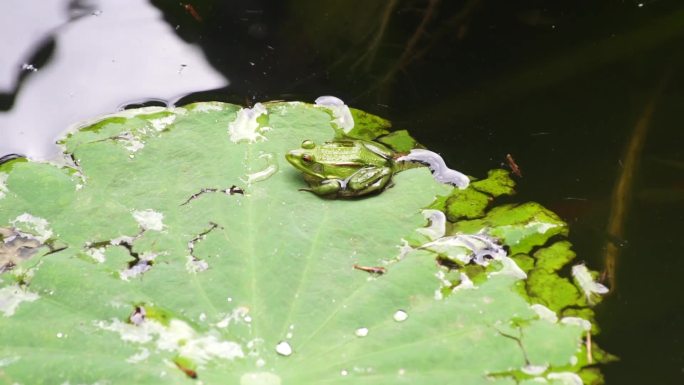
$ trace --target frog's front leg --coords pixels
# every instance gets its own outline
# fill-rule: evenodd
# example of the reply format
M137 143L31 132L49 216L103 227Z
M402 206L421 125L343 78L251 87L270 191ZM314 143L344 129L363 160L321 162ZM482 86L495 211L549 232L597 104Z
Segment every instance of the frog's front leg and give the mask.
M388 167L364 167L351 175L347 181L346 187L347 195L359 195L368 194L373 192L380 191L387 185L391 178L392 174L392 169Z
M313 185L312 184L310 188L300 189L302 191L308 191L320 196L324 196L329 195L336 194L343 189L344 181L337 179L328 179L324 180L318 184Z

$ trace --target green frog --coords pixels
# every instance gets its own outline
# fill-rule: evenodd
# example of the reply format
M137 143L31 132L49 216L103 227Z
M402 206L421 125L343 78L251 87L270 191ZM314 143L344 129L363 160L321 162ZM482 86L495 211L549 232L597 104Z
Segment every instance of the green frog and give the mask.
M300 148L286 153L286 159L296 168L304 173L305 180L309 183L310 188L301 190L309 191L321 196L354 197L379 192L389 186L393 174L400 171L394 159L394 152L383 144L375 142L357 139L329 141L321 145L316 145L312 140L304 140Z

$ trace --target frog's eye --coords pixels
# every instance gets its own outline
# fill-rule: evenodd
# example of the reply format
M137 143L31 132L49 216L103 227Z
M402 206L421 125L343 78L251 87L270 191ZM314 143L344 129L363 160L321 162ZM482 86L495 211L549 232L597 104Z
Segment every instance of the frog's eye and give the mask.
M312 149L315 147L315 143L311 140L304 140L301 145L302 148L307 149Z
M313 161L313 157L309 154L306 154L302 155L302 160L308 163L314 162Z

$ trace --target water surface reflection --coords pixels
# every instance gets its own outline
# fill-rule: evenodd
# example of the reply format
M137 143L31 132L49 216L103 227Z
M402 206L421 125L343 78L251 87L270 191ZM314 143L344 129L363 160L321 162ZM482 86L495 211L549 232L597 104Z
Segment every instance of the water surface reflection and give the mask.
M126 101L140 103L149 99L172 101L192 92L224 87L228 85L228 80L208 64L201 49L178 38L172 27L163 20L161 12L143 0L102 0L89 2L24 0L11 2L12 17L5 15L0 26L0 35L9 41L3 47L3 59L0 66L0 91L5 94L9 110L0 112L0 127L1 131L0 154L19 153L37 159L52 159L58 152L54 139L70 125L81 120L116 111ZM22 64L33 65L38 70L22 69ZM43 58L44 63L34 64L31 59Z

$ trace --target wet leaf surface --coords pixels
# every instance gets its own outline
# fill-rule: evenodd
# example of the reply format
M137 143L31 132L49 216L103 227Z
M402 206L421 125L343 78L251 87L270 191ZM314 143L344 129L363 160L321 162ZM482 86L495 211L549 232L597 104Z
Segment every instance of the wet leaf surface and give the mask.
M497 171L464 193L454 194L453 188L436 182L426 167L411 168L392 177L394 186L377 195L353 200L324 199L298 189L307 186L300 174L285 161L284 154L306 139L321 143L336 135L329 112L305 103L266 103L267 114L254 117L234 104L202 103L179 108L129 110L91 123L64 139L67 166L13 160L0 166L4 196L0 199L0 225L8 236L20 231L28 238L65 247L15 260L0 282L0 330L13 330L0 335L0 377L10 383L188 383L257 385L343 383L366 384L511 384L524 379L557 383L583 368L585 330L581 324L559 320L562 308L583 303L578 291L558 299L553 294L558 286L571 293L572 282L558 273L574 256L566 241L542 248L550 239L567 233L567 226L552 213L535 204L501 206L485 211L494 196L511 193L508 175ZM427 234L436 239L456 234L481 234L506 248L530 279L506 273L506 259L485 264L439 265L440 254L421 247ZM426 233L423 209L429 206L446 211L450 219L471 218ZM372 138L385 134L388 122L366 114L357 134ZM416 144L404 134L396 135L396 149ZM242 118L256 120L255 125L231 126ZM556 319L530 305L542 303ZM382 268L383 274L374 274L358 267Z

